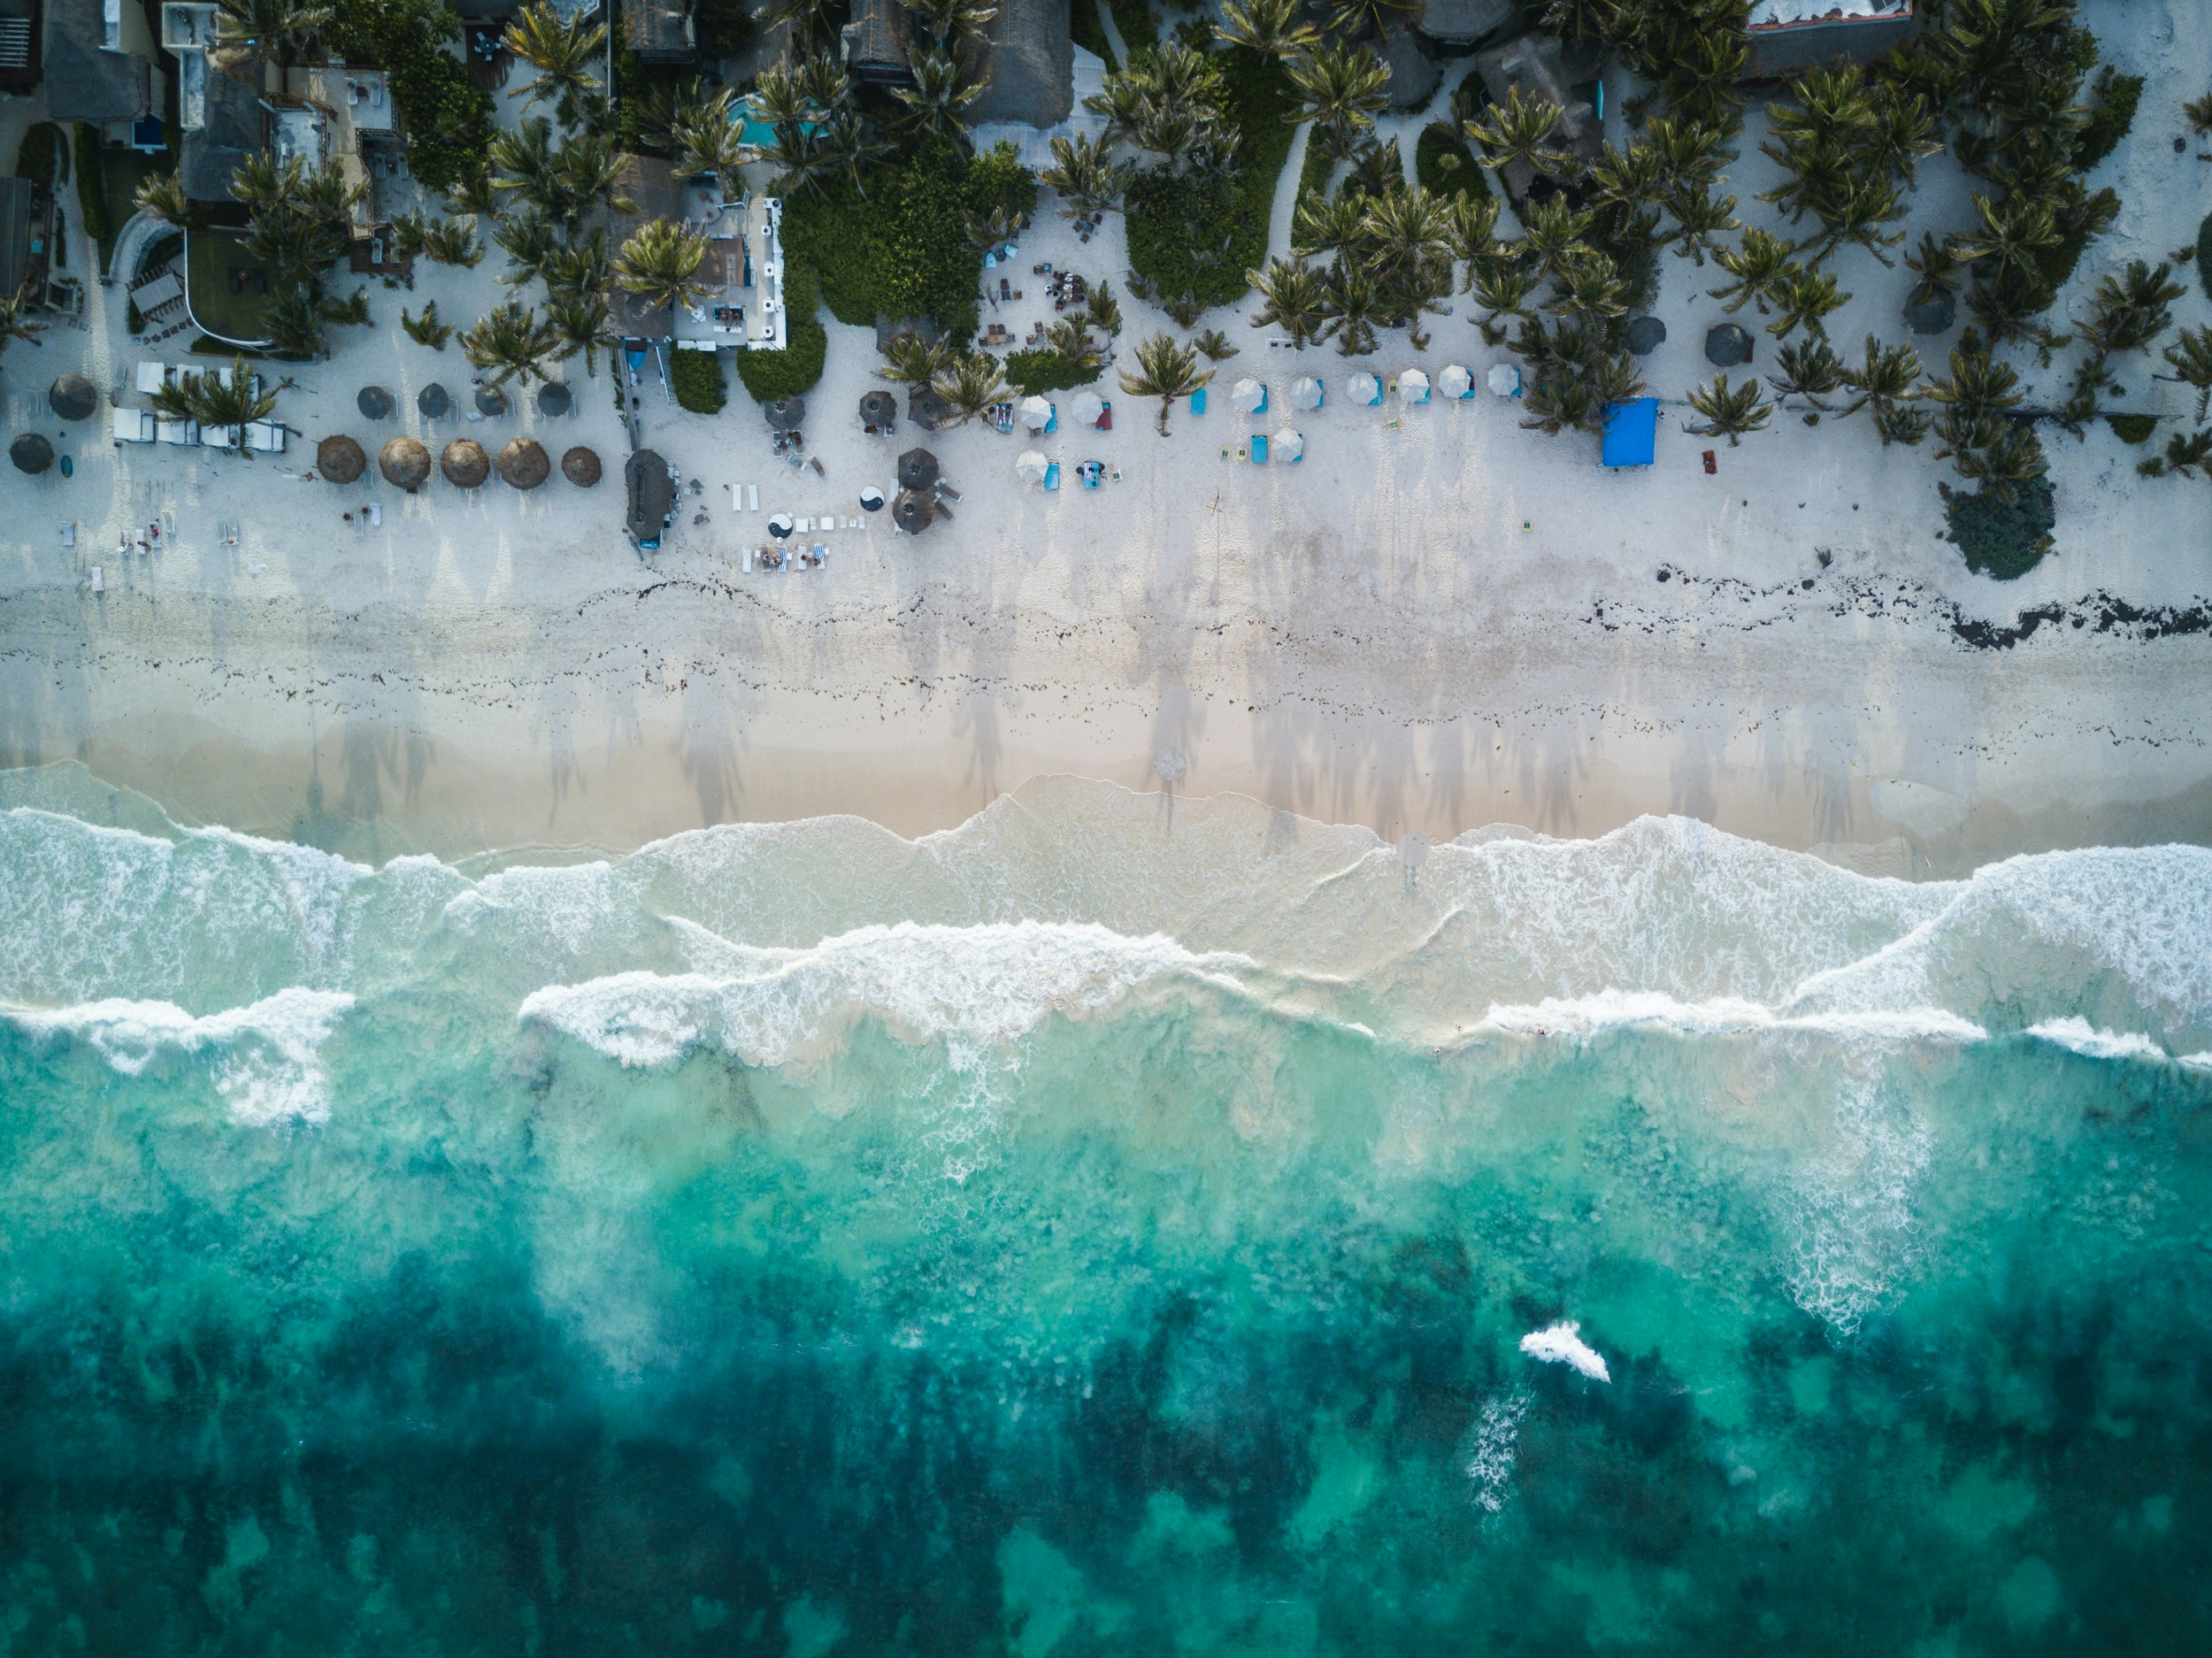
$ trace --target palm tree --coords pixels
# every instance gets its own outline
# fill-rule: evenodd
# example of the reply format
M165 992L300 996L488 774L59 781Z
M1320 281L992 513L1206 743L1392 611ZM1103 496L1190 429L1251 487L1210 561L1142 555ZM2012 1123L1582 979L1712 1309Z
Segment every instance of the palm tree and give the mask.
M1525 321L1530 316L1529 303L1536 284L1535 273L1519 262L1499 259L1486 262L1476 272L1471 294L1486 313L1479 325L1485 343L1495 348L1508 337L1504 319L1509 317Z
M1102 349L1091 339L1087 323L1081 318L1070 318L1056 321L1046 329L1045 343L1065 362L1077 368L1090 369L1099 366L1103 359Z
M1905 256L1905 265L1920 278L1908 302L1914 306L1929 304L1941 296L1955 295L1958 290L1962 263L1947 242L1939 241L1932 233L1924 232L1916 250Z
M1291 243L1292 254L1302 258L1323 256L1352 257L1359 246L1363 231L1365 212L1363 200L1347 190L1333 197L1309 196L1298 203L1294 217Z
M2053 209L2047 203L2010 196L2002 203L1993 203L1988 196L1978 192L1972 197L1983 226L1980 232L1954 239L1953 249L1962 261L1987 260L1994 278L2011 271L2034 277L2036 255L2062 240Z
M401 325L403 332L417 342L434 350L442 350L449 341L455 329L439 319L435 300L426 301L420 316L411 315L403 308L401 316Z
M1383 306L1373 276L1363 265L1341 259L1331 266L1325 284L1326 302L1340 353L1347 357L1371 354L1378 348L1376 320Z
M908 109L907 125L920 134L964 145L965 130L962 119L966 110L983 94L985 85L971 81L966 66L956 57L941 50L912 55L909 64L914 84L893 88L893 96Z
M539 271L550 296L561 297L604 293L613 275L605 232L596 226L588 234L545 249Z
M1830 406L1821 399L1844 386L1847 369L1824 337L1815 335L1781 346L1778 355L1778 372L1771 382L1778 399L1792 396L1802 397L1816 411L1827 412Z
M1767 314L1770 303L1779 303L1783 294L1802 270L1793 258L1796 245L1755 226L1745 230L1740 249L1717 250L1716 262L1736 280L1709 291L1710 296L1724 301L1724 309L1733 313L1747 303L1755 303L1762 315Z
M1217 364L1240 354L1240 350L1219 328L1210 328L1195 336L1193 342L1194 348L1210 363Z
M518 376L526 387L533 378L543 378L545 361L557 355L562 342L558 329L518 303L510 301L493 309L460 336L463 352L474 368L493 372L488 386L495 388Z
M639 296L647 311L695 303L710 290L696 276L708 251L706 236L695 229L657 218L641 226L624 244L615 260L616 280L623 289Z
M1449 199L1448 228L1452 255L1464 268L1464 283L1471 288L1477 266L1494 257L1497 250L1495 233L1502 205L1497 198L1486 192L1479 196L1457 193Z
M872 135L868 121L856 110L842 107L830 113L816 130L814 151L823 167L845 174L859 198L868 200L863 180L864 170L887 153L889 147ZM731 187L725 183L726 195Z
M557 227L542 215L532 212L506 219L494 232L494 242L508 257L511 265L498 278L504 287L518 289L541 278L547 264L561 243Z
M284 288L262 311L262 331L274 353L290 358L310 359L321 356L326 348L322 330L326 319L319 298L305 283Z
M563 359L581 353L585 358L588 376L595 377L597 349L611 342L608 303L603 293L592 292L559 295L549 300L546 310L547 322L558 343L554 357Z
M1693 388L1688 399L1693 408L1705 418L1704 426L1689 426L1684 429L1694 435L1726 436L1732 448L1740 445L1740 436L1763 428L1773 412L1773 405L1759 402L1760 382L1755 376L1732 389L1725 372L1717 375L1711 386Z
M1449 213L1444 203L1420 187L1401 188L1368 199L1362 220L1362 236L1368 249L1368 266L1386 286L1407 283L1418 274L1449 261L1453 252Z
M786 29L795 50L802 52L810 50L817 30L826 26L827 16L827 0L772 0L757 19L764 32L781 27Z
M994 207L987 213L968 212L964 217L964 234L968 251L979 258L1017 239L1020 227L1020 215L1011 209L1002 205Z
M1055 136L1051 142L1054 164L1040 174L1040 181L1056 191L1070 217L1090 218L1118 206L1133 173L1127 165L1112 160L1110 152L1085 134L1072 137Z
M480 170L465 177L447 193L444 206L449 214L465 219L495 219L500 210L497 188L485 172Z
M956 41L980 41L989 23L998 15L998 8L984 0L906 0L908 12L922 22L932 38L941 46L949 46Z
M2145 476L2158 477L2170 472L2185 476L2193 473L2212 480L2212 430L2200 430L2185 434L2177 432L2170 436L2164 455L2139 463L2138 471Z
M1090 290L1087 306L1087 316L1090 326L1098 328L1110 338L1118 337L1123 326L1123 317L1117 299L1109 282L1102 280Z
M2016 368L1994 359L1981 341L1970 332L1948 354L1949 377L1935 380L1927 390L1930 398L1945 408L1947 421L1978 427L2020 405L2024 396Z
M1850 294L1841 291L1832 272L1800 272L1792 278L1778 297L1778 314L1767 331L1785 340L1799 326L1805 326L1815 338L1825 339L1825 319L1849 301Z
M931 388L956 412L959 425L981 416L990 406L1005 399L1010 392L999 359L987 352L971 351L954 356L930 381Z
M332 7L308 0L217 0L216 30L219 45L250 50L265 62L273 56L285 65L332 17Z
M930 385L952 359L952 349L945 342L926 342L917 333L909 328L894 334L884 349L885 365L877 370L879 376L895 382L913 385Z
M670 138L676 151L673 168L680 177L712 178L726 197L733 194L732 182L743 161L742 127L730 119L733 93L725 88L695 106L683 111L672 128Z
M203 216L200 204L185 193L177 173L152 174L142 180L134 196L136 209L160 221L180 228L197 227Z
M1595 226L1595 214L1589 210L1574 211L1566 194L1559 193L1534 203L1525 204L1522 212L1524 232L1520 249L1529 262L1538 280L1548 278L1564 263L1594 251L1588 239Z
M18 341L35 344L47 326L29 314L27 308L27 285L16 293L0 300L0 354L4 354L8 345Z
M1392 22L1419 8L1419 0L1323 0L1330 31L1348 40L1384 33Z
M1992 486L1995 493L2008 501L2014 497L2013 485L2045 475L2049 468L2041 443L2032 427L2023 422L2007 421L1993 441L1976 448L1962 448L1953 451L1955 470L1965 480Z
M2092 318L2079 331L2101 355L2147 347L2172 323L2171 302L2183 296L2186 288L2171 280L2171 265L2162 261L2154 269L2140 258L2131 262L2119 275L2106 274L2093 297Z
M1916 387L1923 368L1916 350L1909 342L1886 348L1870 334L1866 340L1863 364L1846 370L1844 380L1855 395L1842 412L1847 416L1871 405L1878 430L1882 428L1886 412L1893 412L1916 401L1920 395ZM1895 441L1885 431L1885 443ZM1906 441L1918 442L1916 435Z
M423 252L435 263L464 268L473 268L484 258L484 249L479 242L474 221L465 219L445 219L427 226L422 236Z
M1232 47L1242 47L1260 56L1286 62L1316 46L1318 32L1302 19L1302 0L1228 0L1216 30L1216 39Z
M1358 136L1372 128L1375 117L1387 104L1388 72L1372 50L1363 46L1346 48L1326 44L1298 57L1288 66L1294 95L1287 118L1313 123L1310 142L1319 142L1324 156L1337 159L1349 155Z
M1167 436L1169 418L1174 399L1189 395L1211 381L1212 370L1200 371L1195 353L1166 334L1156 334L1138 344L1135 350L1137 372L1124 371L1118 375L1123 391L1133 397L1158 397L1161 403L1158 427L1161 435Z
M1540 364L1524 390L1522 427L1556 435L1567 430L1602 431L1604 414L1588 381L1562 364Z
M2176 342L2162 353L2163 360L2176 371L2175 377L2198 392L2195 418L2200 421L2206 418L2208 403L2212 403L2212 325L2182 330Z
M278 393L293 386L289 379L272 387L263 387L242 357L235 357L226 375L211 370L182 375L154 394L154 411L167 418L193 420L204 426L229 432L242 439L242 428L249 424L266 419L275 410ZM234 451L250 460L253 450L241 440Z
M1626 314L1626 286L1610 256L1595 250L1564 262L1555 273L1555 290L1549 307L1555 314L1597 324Z
M1713 237L1738 228L1740 222L1734 216L1735 196L1716 196L1711 183L1693 180L1680 182L1670 191L1665 205L1676 219L1679 242L1676 252L1701 266L1708 250L1719 253Z
M1565 153L1549 147L1549 141L1564 116L1562 105L1541 96L1524 99L1519 85L1510 86L1505 104L1493 104L1481 117L1463 124L1464 134L1481 148L1491 167L1501 171L1517 162L1525 165L1539 176L1564 172L1572 163Z
M1325 339L1330 331L1326 286L1321 273L1301 260L1271 259L1264 271L1247 271L1248 281L1264 302L1252 319L1254 327L1280 326L1288 336L1293 346L1299 350Z
M525 94L526 104L533 106L552 100L565 126L574 124L579 101L599 89L593 70L602 58L607 38L607 27L582 11L565 19L544 0L536 0L512 17L503 36L503 45L534 70L534 76Z

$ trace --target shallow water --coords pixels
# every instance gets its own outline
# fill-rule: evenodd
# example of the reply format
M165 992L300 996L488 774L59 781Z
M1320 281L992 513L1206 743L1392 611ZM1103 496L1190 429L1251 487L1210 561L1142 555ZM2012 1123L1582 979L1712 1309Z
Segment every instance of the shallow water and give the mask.
M304 848L189 831L67 769L0 778L0 1646L10 1653L1455 1654L2201 1650L2212 1623L2200 1563L2212 1540L2211 852L2165 848L2025 857L1941 885L1873 880L1672 819L1583 843L1474 838L1419 856L1234 800L1194 805L1069 781L1031 787L955 833L910 844L853 819L691 833L605 864L357 866ZM1609 1379L1524 1353L1523 1337L1571 1322Z

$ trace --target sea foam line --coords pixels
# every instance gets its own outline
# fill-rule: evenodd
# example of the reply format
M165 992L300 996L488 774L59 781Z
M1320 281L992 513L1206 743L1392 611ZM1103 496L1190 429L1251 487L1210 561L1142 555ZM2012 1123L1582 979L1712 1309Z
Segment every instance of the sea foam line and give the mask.
M1524 1035L1589 1036L1610 1030L1639 1027L1663 1029L1687 1035L1731 1035L1791 1032L1903 1041L1932 1039L1968 1044L1987 1039L1984 1027L1939 1008L1782 1014L1761 1003L1728 996L1688 1002L1661 992L1608 989L1591 996L1546 999L1532 1004L1492 1003L1479 1028Z

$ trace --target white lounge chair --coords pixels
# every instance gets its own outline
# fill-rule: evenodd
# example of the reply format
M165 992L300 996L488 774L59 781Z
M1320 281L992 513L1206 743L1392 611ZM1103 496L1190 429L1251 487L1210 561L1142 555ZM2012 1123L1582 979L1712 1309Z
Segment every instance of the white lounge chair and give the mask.
M249 423L244 429L246 445L250 450L265 453L283 453L287 446L288 430L283 424L268 419Z
M199 444L202 441L201 429L197 423L188 419L165 418L157 418L156 426L157 441L162 443L188 446Z
M133 442L150 443L156 441L156 424L154 417L147 411L118 407L111 410L112 440L118 443Z

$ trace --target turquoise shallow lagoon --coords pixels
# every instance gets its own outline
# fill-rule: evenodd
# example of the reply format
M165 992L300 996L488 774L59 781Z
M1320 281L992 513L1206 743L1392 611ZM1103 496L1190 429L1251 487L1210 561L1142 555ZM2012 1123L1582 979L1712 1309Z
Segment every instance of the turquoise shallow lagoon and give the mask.
M910 844L854 819L699 832L613 860L350 863L313 848L191 829L68 769L0 777L0 1640L7 1654L1271 1654L2198 1652L2212 1630L2212 852L2173 848L2048 854L1939 884L1876 880L1673 819L1578 843L1502 838L1402 849L1233 800L1193 804L1069 781L1030 787L957 832ZM1568 1323L1604 1378L1522 1347Z

